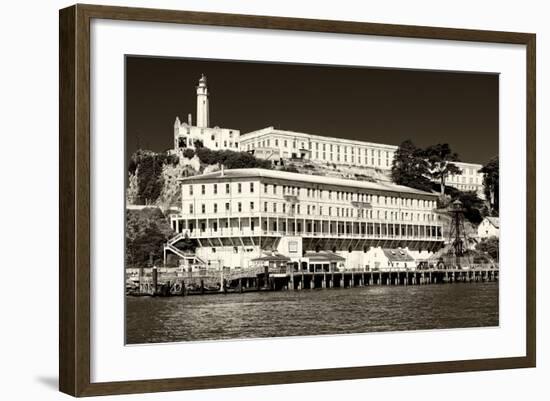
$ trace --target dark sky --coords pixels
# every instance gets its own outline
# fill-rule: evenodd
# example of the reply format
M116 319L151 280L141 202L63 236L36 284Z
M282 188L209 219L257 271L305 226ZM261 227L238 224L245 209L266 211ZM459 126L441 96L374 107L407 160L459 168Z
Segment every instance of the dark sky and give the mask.
M173 141L173 125L176 115L184 122L190 112L196 121L196 100L195 87L202 72L207 76L210 93L210 125L237 129L244 133L270 126L282 129L322 135L398 145L408 138L421 147L437 143L449 143L462 161L483 163L498 154L498 75L426 71L375 69L360 67L240 62L198 59L160 58L128 56L126 60L126 100L127 156L131 155L138 147L161 151L171 148Z

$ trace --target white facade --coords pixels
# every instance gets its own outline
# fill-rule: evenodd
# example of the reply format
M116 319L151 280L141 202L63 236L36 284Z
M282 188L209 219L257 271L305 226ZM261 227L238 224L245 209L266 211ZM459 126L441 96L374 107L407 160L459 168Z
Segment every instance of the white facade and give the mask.
M315 135L304 133L276 129L272 126L263 129L241 135L241 150L248 151L261 158L277 161L281 159L302 159L328 163L370 167L386 170L391 169L394 154L398 146L381 144Z
M446 180L446 185L452 186L462 191L475 191L480 199L485 199L485 196L483 186L483 174L479 170L483 167L481 164L458 162L453 163L462 170L462 174L448 176Z
M499 223L499 217L485 217L478 227L478 237L480 238L499 237L499 230L500 232Z
M188 148L195 149L195 141L201 141L205 147L215 150L227 149L236 151L240 151L240 131L235 129L215 127L210 127L209 108L209 95L206 78L203 74L196 89L197 99L197 123L195 127L192 123L192 117L189 113L187 122L182 122L177 116L174 125L174 151L181 152Z
M368 251L373 247L382 246L389 248L408 247L415 250L432 251L439 249L443 244L441 225L435 212L437 195L396 185L357 181L262 169L235 169L216 172L182 179L182 214L171 218L172 227L180 234L181 239L185 234L198 242L197 255L211 266L236 268L247 267L252 259L261 256L263 252L275 251L299 262L306 251L326 251L333 252L346 259L345 268L363 268L370 265Z

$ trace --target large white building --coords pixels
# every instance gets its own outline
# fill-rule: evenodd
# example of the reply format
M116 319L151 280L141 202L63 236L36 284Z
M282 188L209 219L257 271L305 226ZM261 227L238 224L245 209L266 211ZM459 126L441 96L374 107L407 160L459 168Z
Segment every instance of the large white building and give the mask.
M370 142L328 137L278 129L271 126L263 129L240 135L241 149L252 153L257 157L264 159L271 160L276 164L282 161L296 159L308 160L316 162L374 168L384 171L388 174L391 169L394 155L398 148L394 145L380 144ZM475 163L454 162L462 170L462 174L447 177L446 184L463 191L475 191L480 198L484 199L483 184L483 174L478 171L483 167Z
M193 126L191 113L189 114L187 122L182 122L177 116L174 125L174 151L181 152L188 148L195 149L195 141L200 141L204 146L214 150L227 149L238 151L240 150L240 131L235 129L215 127L210 127L209 104L209 94L206 77L202 75L196 88L197 101L196 122Z
M402 250L418 258L425 258L443 246L442 227L435 212L437 195L402 186L261 169L235 169L215 172L182 179L181 215L171 215L172 228L179 234L168 242L166 249L182 257L183 253L178 250L178 242L188 236L197 243L196 256L208 266L232 268L247 268L252 260L271 253L290 258L291 262L309 263L311 258L339 261L344 268L375 268L376 264L376 249Z
M277 161L292 159L302 159L336 164L371 167L387 170L391 169L393 157L398 146L372 143L361 141L329 137L298 132L282 130L273 127L269 127L241 135L241 150L246 150L261 158Z
M457 175L449 175L446 180L446 185L452 186L462 191L475 191L481 199L485 199L483 184L483 173L479 172L483 165L472 163L458 162L454 162L455 165L461 169L462 173Z

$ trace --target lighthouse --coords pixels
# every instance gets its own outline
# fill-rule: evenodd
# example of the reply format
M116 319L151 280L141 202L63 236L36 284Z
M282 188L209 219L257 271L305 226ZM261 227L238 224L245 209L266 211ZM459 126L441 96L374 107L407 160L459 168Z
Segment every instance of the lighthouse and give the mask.
M196 88L197 98L197 119L196 126L202 128L209 128L209 101L208 97L209 95L207 85L207 80L205 75L203 74L199 80L199 84Z

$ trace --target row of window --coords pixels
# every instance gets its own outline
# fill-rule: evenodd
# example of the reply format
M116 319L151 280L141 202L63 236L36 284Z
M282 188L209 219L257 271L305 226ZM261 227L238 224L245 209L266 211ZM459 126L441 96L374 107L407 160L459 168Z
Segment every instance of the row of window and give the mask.
M370 223L355 225L341 223L337 224L320 226L320 224L309 222L302 224L302 222L289 222L288 225L285 221L281 222L271 221L268 227L268 222L264 221L261 228L266 231L280 231L284 233L304 234L313 233L340 234L352 234L386 236L441 237L442 233L440 226L427 226L383 224L372 224ZM209 226L212 232L217 232L219 228L229 228L228 222L222 222L219 226L217 221L213 221ZM199 222L198 227L201 232L206 232L207 226L205 222ZM192 232L195 230L195 223L190 220L187 229ZM255 222L251 221L250 230L254 231L256 227ZM243 230L242 226L236 229Z
M290 195L307 199L322 199L329 200L359 202L380 205L391 205L414 208L428 208L432 209L436 207L436 201L412 198L405 198L393 196L376 195L370 194L345 191L339 191L325 190L310 188L300 188L295 186L291 186L272 184L263 184L263 193L274 195ZM215 184L200 184L200 195L207 195L207 186L211 185L211 190L208 194L216 195L220 193L220 189L223 188L224 194L231 194L231 187L230 183L221 184L213 183ZM249 182L247 192L251 194L255 193L256 185L254 182ZM236 189L238 194L242 194L245 187L242 183L237 183ZM189 183L188 188L189 197L194 195L194 185Z
M474 177L468 177L453 175L452 175L448 177L447 182L451 184L454 183L458 183L467 184L465 183L473 184L477 184L481 185L482 181L482 177L478 176Z
M383 210L369 210L360 208L338 207L331 206L327 207L312 205L308 205L302 209L299 204L292 204L272 202L264 202L262 211L266 213L290 213L290 215L299 215L303 213L307 216L311 216L353 218L369 219L400 220L404 221L408 220L413 221L435 221L435 214L427 213L402 212ZM212 203L212 209L208 211L214 214L221 212L220 208L217 203ZM247 212L255 212L257 211L255 202L249 202ZM225 214L231 212L231 203L227 201L224 205ZM207 214L207 205L203 203L200 206L200 214ZM194 203L189 203L188 210L191 215L195 214ZM243 213L243 202L237 202L237 212Z
M369 153L373 159L375 155L379 158L384 156L384 154L390 155L390 151L383 151L379 149L371 149L363 148L359 148L355 145L346 146L344 145L335 145L330 143L326 143L307 141L307 148L305 141L292 140L291 143L293 149L297 149L299 143L300 149L309 150L314 150L319 151L319 150L339 153L342 151L345 153L361 155L362 154L366 157ZM247 151L256 148L260 148L271 147L272 142L276 148L281 143L284 148L289 148L288 143L289 141L285 139L280 142L278 138L273 139L275 140L267 139L251 143L247 145Z
M356 146L344 146L322 143L322 151L319 150L320 143L315 143L315 152L313 149L313 142L309 142L307 150L303 141L299 150L309 151L311 159L327 161L332 161L348 163L348 162L376 166L382 166L383 161L386 167L389 167L393 158L393 152L370 149L370 160L368 149L363 147L363 153L359 147L355 153ZM271 139L256 142L247 145L247 152L257 148L266 148L271 146ZM288 140L282 140L283 148L288 148ZM292 148L297 150L297 142L292 140ZM279 147L279 140L274 138L275 147ZM354 156L357 152L357 157Z

